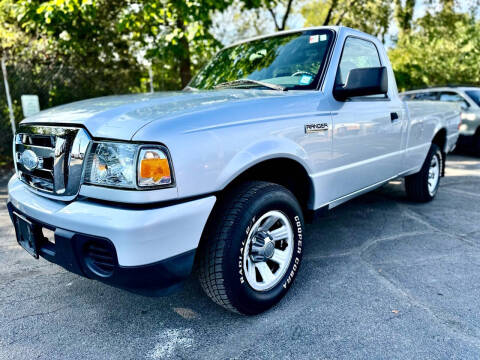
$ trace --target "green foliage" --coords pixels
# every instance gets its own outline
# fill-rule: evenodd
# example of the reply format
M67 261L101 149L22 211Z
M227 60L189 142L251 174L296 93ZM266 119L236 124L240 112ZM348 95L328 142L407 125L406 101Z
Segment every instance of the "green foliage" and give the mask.
M25 44L27 40L16 24L9 21L14 15L14 7L12 1L4 0L0 0L0 56L7 55L12 55L12 50L20 44Z
M314 0L307 3L302 7L301 12L306 19L305 26L336 25L341 25L351 27L379 37L384 38L388 31L390 24L391 12L391 2L388 0Z
M480 68L478 64L480 53L480 25L473 15L456 13L446 10L439 12L428 12L425 16L418 20L412 31L400 35L397 45L389 53L400 90L436 85L455 84L465 84L480 85Z
M395 10L394 14L400 33L402 33L411 29L412 25L413 18L416 0L405 0L405 4L402 4L402 0L395 0Z
M7 56L7 68L16 121L19 122L23 118L20 105L20 95L25 94L35 94L39 96L41 109L87 98L143 90L147 89L140 79L146 70L129 51L129 41L120 36L115 25L120 13L116 6L121 2L108 0L96 1L65 0L47 1L22 1L2 0L0 4L1 32L1 49ZM0 85L0 129L3 135L0 139L0 154L11 155L11 135L4 87ZM3 32L4 27L8 29L10 33Z
M152 67L154 74L154 87L158 90L178 89L186 85L192 75L218 48L219 44L207 30L210 25L210 11L214 9L223 10L231 1L202 0L170 1L145 0L141 1L123 0L0 0L0 52L7 54L9 79L17 123L22 119L20 100L21 94L38 94L42 109L82 99L114 94L146 91L149 86L148 66ZM5 135L0 138L0 154L10 154L11 135L4 89L0 86L0 131Z
M52 0L48 1L32 0L22 0L17 2L15 9L17 20L27 34L31 34L37 40L44 40L49 51L61 62L87 67L103 64L115 64L127 67L135 63L136 59L129 53L129 40L119 35L116 24L120 19L124 7L128 6L128 1L124 0Z
M205 62L206 57L214 53L219 48L219 43L213 37L208 30L211 23L210 13L214 10L224 10L232 1L225 1L207 0L165 1L161 3L156 0L145 0L137 3L132 12L125 10L119 22L118 27L121 32L127 34L138 49L145 49L145 58L152 62L158 61L164 64L168 64L170 69L177 72L178 83L183 87L189 82L192 76L192 71L198 70Z
M244 0L242 1L244 8L249 9L256 9L260 8L267 9L271 16L277 31L281 31L286 30L287 21L292 10L293 0ZM277 14L275 10L280 6L284 8L283 14Z

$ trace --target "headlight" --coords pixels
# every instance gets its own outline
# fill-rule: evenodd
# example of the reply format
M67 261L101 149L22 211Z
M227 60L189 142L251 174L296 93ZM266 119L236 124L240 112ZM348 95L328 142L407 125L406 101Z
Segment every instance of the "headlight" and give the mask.
M461 119L463 120L474 121L476 120L476 116L475 113L468 113L462 112L461 115Z
M96 185L134 189L163 186L167 186L172 184L172 174L166 149L160 146L149 146L116 142L94 142L89 153L84 176L84 183Z

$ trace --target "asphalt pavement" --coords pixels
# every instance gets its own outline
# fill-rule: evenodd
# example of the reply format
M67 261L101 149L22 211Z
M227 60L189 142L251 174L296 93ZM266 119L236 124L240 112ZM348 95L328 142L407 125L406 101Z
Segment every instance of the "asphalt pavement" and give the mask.
M303 264L294 285L279 305L259 316L247 317L229 313L209 300L194 279L188 281L182 290L167 297L149 298L129 293L70 273L44 260L35 260L17 245L5 205L7 196L5 179L0 185L0 359L313 359L480 359L480 202L480 158L454 155L449 157L447 171L436 199L427 205L407 202L401 181L396 181L337 208L307 227Z

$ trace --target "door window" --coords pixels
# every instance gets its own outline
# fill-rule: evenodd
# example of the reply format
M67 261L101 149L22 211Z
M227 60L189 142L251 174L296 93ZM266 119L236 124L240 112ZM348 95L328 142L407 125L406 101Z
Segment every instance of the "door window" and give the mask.
M412 96L412 100L421 101L434 101L438 100L438 92L418 92L420 93L415 93L413 97Z
M439 99L440 101L453 102L459 102L463 110L469 107L469 105L466 101L460 94L453 92L441 92L440 95Z
M353 69L361 68L380 67L381 65L379 55L376 47L372 42L358 38L352 37L348 37L345 43L341 59L339 65L336 78L336 86L344 86L349 73Z

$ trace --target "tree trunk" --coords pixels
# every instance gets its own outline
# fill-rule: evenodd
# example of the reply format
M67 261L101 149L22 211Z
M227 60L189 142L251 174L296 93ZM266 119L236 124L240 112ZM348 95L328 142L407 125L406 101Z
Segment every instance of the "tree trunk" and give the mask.
M332 17L333 11L335 10L338 0L332 0L331 4L326 17L323 24L325 26L329 25Z
M11 125L13 136L15 136L16 130L15 120L14 116L12 103L7 75L6 62L4 54L1 59L1 65L4 81L5 90L7 101L9 112L9 114Z
M406 0L404 7L401 0L395 0L395 17L400 33L404 33L409 31L412 27L412 23L414 11L416 0Z
M271 7L268 7L268 10L271 15L274 22L274 24L276 31L279 31L280 30L280 26L278 24L275 13Z
M186 87L191 79L192 78L191 65L190 53L189 44L185 34L179 39L179 43L181 50L179 61L179 70L182 88ZM185 26L182 18L178 16L176 23L177 27L182 30L183 34L185 31Z
M289 0L287 4L286 10L283 18L281 28L280 30L285 30L287 21L290 14L293 0Z
M286 9L280 24L278 23L276 15L272 7L268 6L267 9L271 15L274 22L275 27L277 31L281 31L285 30L287 21L290 14L293 1L294 0L288 0L286 7Z
M347 8L338 18L335 24L337 26L341 25L341 23L343 20L343 19L349 10L351 11L352 8L355 4L357 0L352 0L347 6ZM335 3L336 5L336 0Z

